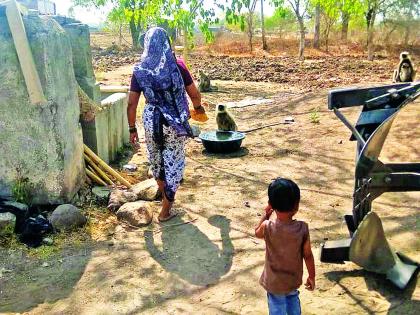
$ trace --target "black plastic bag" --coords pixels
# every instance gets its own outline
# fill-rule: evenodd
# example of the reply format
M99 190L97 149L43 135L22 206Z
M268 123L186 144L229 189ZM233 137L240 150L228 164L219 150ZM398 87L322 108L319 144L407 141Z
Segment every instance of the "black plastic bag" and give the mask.
M31 217L26 219L22 226L21 233L19 236L19 240L23 243L30 247L39 247L42 243L43 238L48 234L53 232L53 228L50 222L42 215L38 215L36 218Z

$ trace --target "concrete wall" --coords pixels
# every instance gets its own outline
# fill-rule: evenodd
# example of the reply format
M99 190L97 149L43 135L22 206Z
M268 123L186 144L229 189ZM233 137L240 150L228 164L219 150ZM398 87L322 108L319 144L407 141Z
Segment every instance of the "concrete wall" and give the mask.
M4 12L0 11L0 149L0 196L9 194L19 174L28 179L33 189L34 204L53 204L67 202L73 197L85 179L83 156L82 134L79 122L79 106L70 41L64 30L51 18L44 16L25 17L24 22L29 42L45 95L48 101L43 105L32 105L29 101L28 93L7 21Z
M85 93L103 109L97 112L94 121L90 122L81 121L83 132L84 143L88 146L106 162L108 163L116 158L118 150L129 141L128 128L128 123L126 111L127 107L127 102L126 93L117 93L109 95L103 99L100 92L99 86L96 82L92 62L92 56L90 44L90 34L88 26L84 24L78 23L71 19L64 19L61 17L54 17L64 29L69 37L71 43L73 54L73 63L76 80Z
M92 56L90 42L90 34L88 25L80 23L67 23L66 19L61 25L69 36L72 48L73 56L73 63L76 79L80 86L91 99L98 102L100 101L100 90L95 77L92 62Z
M114 160L117 156L118 151L124 144L128 144L129 138L127 112L127 94L123 93L115 93L104 99L101 103L101 111L96 112L95 120L91 122L86 122L82 121L84 143L87 145L107 163Z
M17 2L21 3L23 5L29 9L31 9L38 10L40 14L56 15L56 7L55 3L47 0L18 0Z

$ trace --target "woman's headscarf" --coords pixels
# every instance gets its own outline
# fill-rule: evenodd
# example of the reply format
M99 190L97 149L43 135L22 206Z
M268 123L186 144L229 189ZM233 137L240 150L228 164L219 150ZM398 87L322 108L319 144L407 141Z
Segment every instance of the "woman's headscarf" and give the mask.
M155 27L148 30L144 39L144 51L141 57L140 63L134 67L134 73L139 85L145 96L147 103L155 106L154 121L154 132L156 141L162 141L162 125L165 121L169 126L173 127L179 136L191 136L192 132L188 122L190 116L184 83L180 72L177 65L176 59L172 51L167 33L163 28Z

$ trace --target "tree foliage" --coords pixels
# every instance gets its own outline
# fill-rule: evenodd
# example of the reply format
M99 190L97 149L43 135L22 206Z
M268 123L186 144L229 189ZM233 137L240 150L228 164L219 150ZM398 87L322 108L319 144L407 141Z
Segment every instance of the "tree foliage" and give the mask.
M246 31L248 38L249 45L251 53L253 50L253 37L255 29L256 21L255 11L257 2L257 0L232 0L229 2L227 0L225 5L221 4L218 4L219 8L225 11L226 16L226 20L228 24L239 24L242 31Z
M290 31L295 29L294 25L293 25L296 21L296 19L294 13L290 8L281 6L283 7L277 7L274 12L272 16L265 19L265 23L266 27L268 30L281 32L286 31Z
M209 30L210 23L217 21L213 8L207 9L204 6L204 0L73 0L75 5L88 7L93 6L98 8L112 3L112 10L108 18L112 21L120 22L123 20L128 23L133 42L133 47L138 48L139 44L139 36L146 28L163 23L167 23L170 27L182 29L187 36L192 36L196 25L202 31L208 41L212 40L213 35Z

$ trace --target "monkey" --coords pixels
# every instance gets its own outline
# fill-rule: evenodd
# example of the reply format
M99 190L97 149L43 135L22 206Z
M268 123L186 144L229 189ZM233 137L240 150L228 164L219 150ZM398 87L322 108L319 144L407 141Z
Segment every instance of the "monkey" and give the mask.
M217 121L218 130L223 131L237 131L237 126L233 117L227 110L227 109L226 105L220 104L217 106L216 123Z
M416 74L413 63L411 59L410 54L407 52L402 52L400 55L400 61L398 65L397 69L394 70L393 78L393 82L413 82L415 78Z
M205 74L203 70L200 69L199 72L200 77L199 84L199 91L202 92L213 92L218 91L218 88L214 86L211 85L211 82L209 76Z

